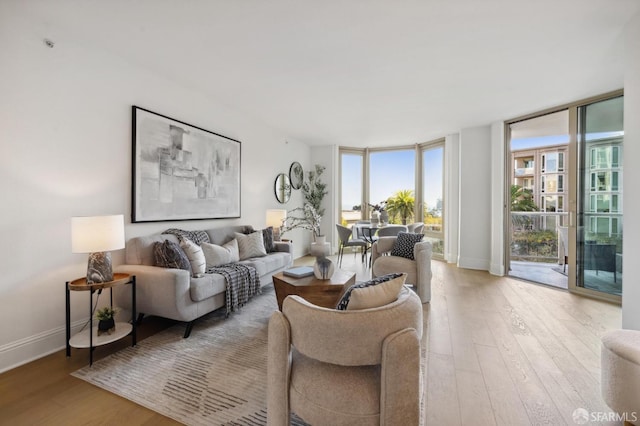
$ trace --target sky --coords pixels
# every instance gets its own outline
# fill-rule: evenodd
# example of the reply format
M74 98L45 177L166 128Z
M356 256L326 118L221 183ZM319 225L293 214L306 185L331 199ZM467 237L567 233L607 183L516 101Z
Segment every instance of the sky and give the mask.
M374 152L370 154L370 203L375 204L387 199L397 191L406 189L415 190L415 150L403 150L401 151L390 151ZM343 181L342 190L342 210L350 210L353 206L361 204L362 172L362 157L358 155L342 154L342 177ZM424 151L423 155L425 175L424 177L425 199L429 207L435 207L438 198L442 198L443 148L439 147L431 150Z

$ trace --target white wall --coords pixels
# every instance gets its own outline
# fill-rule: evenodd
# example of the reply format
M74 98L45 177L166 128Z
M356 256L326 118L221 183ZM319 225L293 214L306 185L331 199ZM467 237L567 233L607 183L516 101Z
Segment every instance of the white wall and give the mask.
M640 330L640 271L640 215L640 169L635 162L640 156L640 14L636 14L628 23L625 30L624 125L625 134L624 141L624 179L625 185L623 194L624 216L624 234L623 249L624 263L623 267L624 277L622 292L622 324L623 328Z
M459 222L458 267L472 269L489 270L490 265L491 241L491 126L477 127L462 129L460 133L460 145L459 156L460 160L459 173Z
M273 183L278 172L288 172L291 161L299 161L307 170L310 165L310 148L233 109L144 69L138 68L104 51L87 46L64 31L13 10L11 15L0 13L0 109L1 146L0 167L1 220L0 273L0 371L64 347L65 304L64 299L64 282L85 275L87 255L71 254L70 235L70 218L77 215L124 214L127 222L126 238L147 234L173 227L197 229L234 224L251 224L258 228L265 226L265 209L282 207L274 198ZM241 141L242 145L242 219L130 224L131 172L131 108L134 104ZM86 293L72 293L72 323L78 327L88 318ZM291 201L284 208L290 209L303 203L300 191L294 191ZM54 49L46 47L42 41L49 36L56 42ZM306 252L306 245L295 245L296 257ZM115 265L122 262L123 251L113 253ZM305 238L295 230L292 239Z
M339 149L337 145L329 146L315 146L311 147L311 159L310 170L314 169L316 164L324 166L325 170L321 176L321 181L327 184L327 188L328 194L323 198L322 206L325 210L321 225L321 231L331 243L333 253L337 251L338 243L337 231L335 225L339 220L339 202L338 198L339 172Z

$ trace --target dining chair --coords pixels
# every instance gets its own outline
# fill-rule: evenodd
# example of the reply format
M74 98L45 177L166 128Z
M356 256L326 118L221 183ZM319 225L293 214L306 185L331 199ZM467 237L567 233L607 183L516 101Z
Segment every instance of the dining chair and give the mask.
M408 232L407 226L403 225L389 225L378 229L378 237L389 236L397 236L399 232Z
M355 237L356 238L352 238L352 231L353 230L339 224L336 224L340 242L339 248L338 259L338 267L341 267L341 264L344 252L344 247L360 247L362 250L362 258L364 262L366 252L368 251L368 243L363 239Z

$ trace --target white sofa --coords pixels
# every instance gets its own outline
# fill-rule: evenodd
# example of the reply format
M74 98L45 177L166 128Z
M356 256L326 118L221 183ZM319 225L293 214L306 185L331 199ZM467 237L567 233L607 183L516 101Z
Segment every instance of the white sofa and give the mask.
M225 305L226 280L221 274L206 274L202 277L192 277L189 271L154 266L153 245L157 242L168 240L178 243L178 238L171 234L155 234L147 236L137 237L127 240L125 251L125 263L113 269L117 272L128 273L136 276L136 311L141 315L154 315L188 323L184 338L188 337L196 319ZM272 275L293 266L293 248L290 242L274 242L275 251L264 256L249 259L238 262L255 267L262 287L272 282ZM242 226L231 226L205 230L212 244L222 245L235 238L235 232L242 233L252 227ZM114 292L118 306L124 309L131 309L130 293L122 291Z

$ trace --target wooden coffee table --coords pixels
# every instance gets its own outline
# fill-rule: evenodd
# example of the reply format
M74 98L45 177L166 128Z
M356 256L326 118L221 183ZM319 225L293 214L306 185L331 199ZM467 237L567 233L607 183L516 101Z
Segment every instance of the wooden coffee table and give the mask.
M279 310L282 310L282 305L285 298L290 295L297 295L318 306L334 309L339 299L347 288L355 283L355 273L336 269L330 280L322 280L318 279L313 275L301 278L297 278L286 276L282 271L272 276Z

